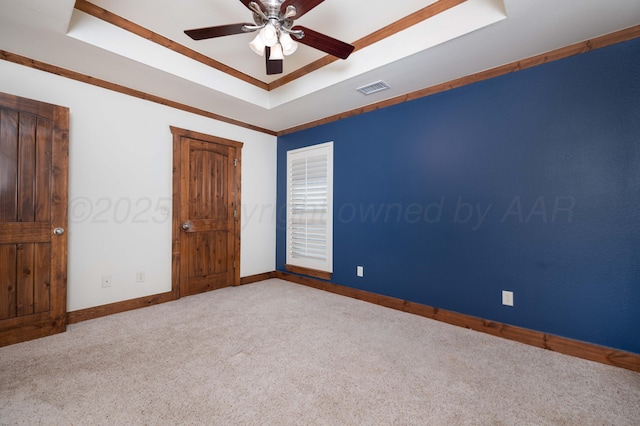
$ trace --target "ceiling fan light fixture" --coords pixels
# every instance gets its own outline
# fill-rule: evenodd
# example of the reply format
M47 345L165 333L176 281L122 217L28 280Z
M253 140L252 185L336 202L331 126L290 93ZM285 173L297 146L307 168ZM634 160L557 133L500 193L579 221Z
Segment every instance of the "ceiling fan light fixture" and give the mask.
M297 51L298 43L314 48L340 59L346 59L354 51L355 46L302 26L294 25L294 21L325 1L323 0L240 0L242 4L252 12L253 18L253 23L240 23L185 30L185 34L194 40L202 40L231 35L252 32L257 32L256 36L249 44L252 51L266 59L266 71L267 75L283 73L283 57L291 55Z
M278 31L274 25L270 22L265 25L265 27L261 29L259 34L261 38L264 45L271 47L275 45L278 41Z
M283 51L282 46L278 43L275 44L275 45L270 48L270 53L269 60L282 60L283 58Z
M260 34L257 34L255 38L249 43L251 50L260 56L264 55L265 48L265 44L263 42Z
M288 33L282 33L279 40L282 47L283 54L288 56L289 55L293 54L296 50L297 48L297 44L291 37Z

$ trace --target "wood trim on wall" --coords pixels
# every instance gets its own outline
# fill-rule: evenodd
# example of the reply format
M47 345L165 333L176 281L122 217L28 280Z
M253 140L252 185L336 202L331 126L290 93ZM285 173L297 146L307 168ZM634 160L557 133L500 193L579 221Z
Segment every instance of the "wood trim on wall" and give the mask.
M73 324L101 317L164 303L179 299L177 292L169 291L169 292L128 300L113 303L69 312L67 314L67 324ZM274 271L243 277L239 280L241 285L254 283L276 277Z
M458 326L504 338L529 345L580 358L630 370L640 372L640 355L554 335L497 322L459 313L436 308L430 306L365 291L280 271L275 271L274 277L295 283L303 285L406 312Z
M5 51L0 49L0 59L120 93L267 134L279 136L383 108L524 69L640 37L640 24L620 31L552 51L526 59L454 80L364 107L277 132L255 126L113 83ZM640 355L630 353L511 326L388 297L278 271L241 278L240 283L247 284L271 278L279 278L374 303L491 334L566 354L640 372ZM169 292L70 312L66 315L70 324L103 316L166 302L178 298L173 292Z
M174 292L169 292L133 299L113 303L69 312L68 311L67 318L68 323L72 324L109 315L115 314L131 310L142 308L175 300Z
M231 146L237 149L242 149L244 143L224 138L210 135L186 129L179 128L174 126L170 126L170 130L172 134L177 136L184 137L192 139L200 140L212 143L221 144Z
M188 48L148 29L143 27L104 9L85 0L76 0L74 8L109 23L146 39L204 64L262 89L267 90L268 88L267 83L248 75L198 52Z
M640 24L632 27L593 39L578 43L542 54L461 78L379 102L290 128L278 131L263 128L153 95L113 83L42 62L9 52L0 49L0 59L43 71L145 100L231 124L274 136L280 136L329 123L431 95L478 82L502 75L594 50L640 37Z
M439 0L435 2L370 34L352 43L355 47L354 52L369 46L408 28L463 3L468 0ZM327 55L319 59L268 84L268 90L273 90L332 63L340 59L331 55Z
M593 39L584 41L525 59L453 80L413 92L345 112L280 131L276 134L280 136L315 127L406 102L464 86L546 63L587 52L640 37L640 24L632 27Z
M275 277L275 271L270 271L272 272L268 272L249 276L241 278L241 280L240 284L243 285L249 284L266 280L270 279Z
M326 280L331 280L332 273L324 271L308 268L287 264L285 264L286 271L297 274L305 275Z
M514 326L441 309L417 303L365 291L281 271L272 271L241 278L241 286L270 279L276 278L326 291L443 322L529 345L584 359L633 371L640 372L640 354L636 354ZM70 312L66 315L68 323L72 324L87 320L176 300L173 292L159 294Z
M0 49L0 59L70 79L134 97L198 115L263 133L275 136L277 133L269 129L263 128L194 107L140 91L83 74L52 65L32 59Z
M255 86L268 91L273 90L323 67L339 59L331 55L327 55L290 73L283 77L270 83L264 82L180 44L109 11L91 3L86 0L76 0L74 8L160 45ZM354 52L382 40L416 24L463 3L468 0L439 0L427 6L352 43L355 47Z

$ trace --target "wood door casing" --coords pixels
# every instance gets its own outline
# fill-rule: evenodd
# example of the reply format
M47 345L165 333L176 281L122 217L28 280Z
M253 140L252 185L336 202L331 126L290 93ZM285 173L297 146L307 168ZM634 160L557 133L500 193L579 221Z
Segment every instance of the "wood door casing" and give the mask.
M54 228L67 229L68 146L69 112L67 108L0 93L0 346L15 343L64 331L66 327L66 299L67 235L53 235Z
M173 162L174 166L173 223L173 238L172 285L176 298L233 285L240 285L239 265L240 241L240 179L241 143L186 130L170 127L174 137Z

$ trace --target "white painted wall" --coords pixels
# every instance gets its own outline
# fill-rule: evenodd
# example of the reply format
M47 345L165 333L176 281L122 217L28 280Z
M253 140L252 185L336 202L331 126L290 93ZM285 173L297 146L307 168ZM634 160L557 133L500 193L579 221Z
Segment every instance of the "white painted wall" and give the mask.
M0 60L0 91L10 94L68 107L70 112L69 220L68 310L72 311L169 291L171 287L171 248L172 138L169 125L243 142L241 233L241 277L275 270L276 143L276 137L235 126ZM103 289L100 279L105 275L112 275L112 287ZM145 272L145 282L136 282L136 272ZM169 208L169 215L162 215L162 207Z

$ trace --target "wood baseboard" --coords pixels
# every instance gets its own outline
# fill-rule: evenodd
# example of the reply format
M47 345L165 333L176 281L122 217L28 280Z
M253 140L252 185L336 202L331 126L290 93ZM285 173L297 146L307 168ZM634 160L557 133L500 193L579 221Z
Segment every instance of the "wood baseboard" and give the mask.
M146 307L171 301L179 298L172 292L163 293L119 302L73 311L67 313L67 323L72 324L109 315ZM240 284L243 285L265 280L274 277L274 271L260 274L240 278Z
M241 285L249 284L269 279L276 278L368 302L481 332L564 354L634 371L640 373L640 354L636 354L527 329L441 309L421 304L327 282L282 271L273 271L241 278ZM105 316L176 300L174 293L169 292L70 312L67 315L67 323L72 324Z
M245 277L242 277L240 281L240 285L250 284L253 283L273 278L275 277L275 271L270 271L272 272L268 272L254 275Z
M287 272L275 271L273 277L322 290L410 313L462 327L568 355L634 371L640 373L640 354L636 354L540 332L441 309L417 303L330 283L312 278L292 274Z
M72 324L109 315L145 307L167 302L175 299L173 291L159 294L148 296L94 307L73 311L67 313L67 323Z
M285 269L286 271L294 274L303 275L309 276L325 280L331 280L332 273L324 271L287 264L285 264Z

